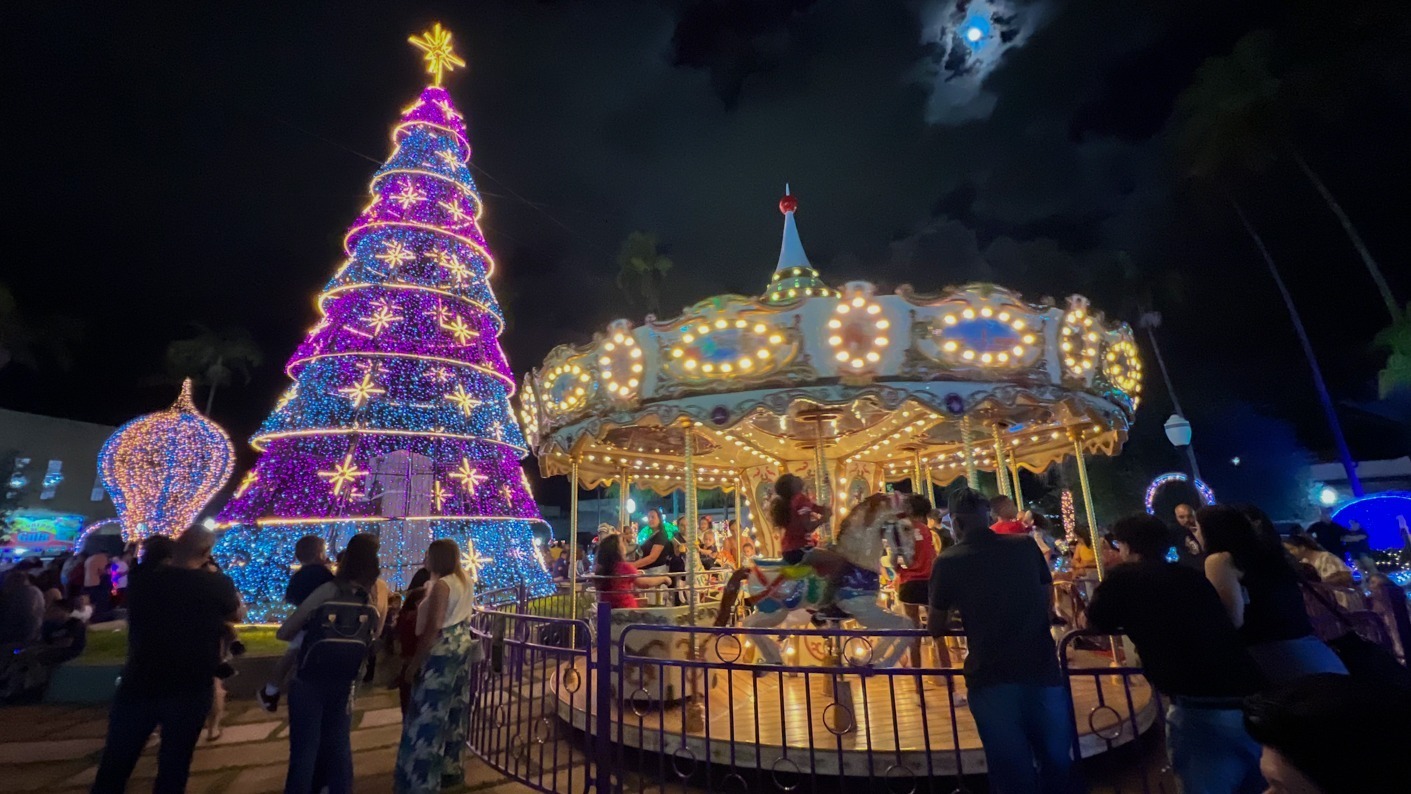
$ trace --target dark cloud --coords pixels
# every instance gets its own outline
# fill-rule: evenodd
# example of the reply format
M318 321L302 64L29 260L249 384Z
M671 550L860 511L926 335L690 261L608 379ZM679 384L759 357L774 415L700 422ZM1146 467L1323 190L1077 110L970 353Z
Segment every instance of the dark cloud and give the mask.
M1285 409L1303 419L1306 385L1261 265L1220 205L1183 191L1171 171L1166 129L1172 102L1201 60L1283 14L1283 3L1132 2L804 0L591 0L538 3L502 0L441 5L439 14L398 4L310 3L268 12L249 5L149 10L130 4L25 6L1 33L13 117L26 119L24 144L0 167L22 206L5 216L9 281L22 300L84 316L93 328L74 376L0 374L5 405L114 422L168 400L134 385L159 368L161 347L191 320L249 325L273 363L284 359L313 317L312 297L339 261L338 240L365 200L366 179L388 153L388 127L422 80L404 37L438 18L454 31L470 66L449 83L470 124L476 178L488 204L483 224L500 266L493 283L513 322L503 344L520 371L536 364L554 343L583 341L612 318L642 316L614 287L618 243L634 229L655 231L676 263L665 287L666 312L726 289L762 290L778 251L777 197L788 180L801 201L798 220L805 248L831 281L865 278L926 289L988 277L1035 297L1083 291L1115 311L1127 301L1115 253L1125 250L1145 276L1178 269L1192 286L1187 304L1167 306L1170 353L1192 388L1257 393L1276 378ZM1330 374L1354 394L1369 394L1367 339L1377 326L1359 299L1365 284L1334 221L1303 182L1255 187L1250 204L1298 294L1315 305L1308 319L1321 348L1352 351L1330 362ZM1404 106L1351 98L1332 131L1309 142L1309 152L1385 262L1408 256L1400 215L1411 158L1404 157ZM224 418L238 436L249 432L284 385L272 364L246 389L232 389ZM963 44L964 22L979 12L994 34L977 52ZM1271 352L1278 364L1251 366L1245 348ZM52 31L63 30L70 57L53 57ZM1330 292L1321 273L1329 267L1349 289Z

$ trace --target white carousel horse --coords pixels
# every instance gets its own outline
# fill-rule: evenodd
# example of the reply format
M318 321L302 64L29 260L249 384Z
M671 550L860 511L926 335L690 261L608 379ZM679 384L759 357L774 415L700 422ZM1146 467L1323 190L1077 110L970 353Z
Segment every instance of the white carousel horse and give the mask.
M867 630L916 628L907 618L882 608L878 603L881 564L885 551L909 564L914 554L914 535L907 520L899 517L902 494L876 494L862 501L840 525L837 540L831 551L846 561L834 602ZM742 577L756 610L742 624L751 628L782 627L788 623L807 625L810 613L818 607L828 584L824 575L807 562L796 565L757 558L752 565L742 569L731 583L736 590ZM886 637L875 642L869 661L882 668L894 665L906 646L901 637ZM765 661L774 665L782 662L777 642L770 636L758 635L754 638ZM719 615L726 616L732 610L723 603ZM733 603L734 592L727 592L727 598Z

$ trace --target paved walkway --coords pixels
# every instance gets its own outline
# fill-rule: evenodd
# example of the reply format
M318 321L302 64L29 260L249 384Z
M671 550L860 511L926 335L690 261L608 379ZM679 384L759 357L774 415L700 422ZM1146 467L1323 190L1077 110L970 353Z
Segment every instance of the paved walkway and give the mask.
M107 727L107 706L38 705L0 707L0 788L7 792L41 791L68 794L86 792L93 779ZM250 794L282 791L287 764L287 715L282 705L275 715L263 711L252 701L231 699L222 737L214 743L201 740L195 754L188 791L194 793ZM356 700L352 736L357 792L380 793L392 792L392 775L401 729L401 719L395 691L368 691ZM471 755L464 788L447 791L472 791L487 794L520 794L530 789L512 782ZM155 743L137 764L130 791L147 791L156 772Z

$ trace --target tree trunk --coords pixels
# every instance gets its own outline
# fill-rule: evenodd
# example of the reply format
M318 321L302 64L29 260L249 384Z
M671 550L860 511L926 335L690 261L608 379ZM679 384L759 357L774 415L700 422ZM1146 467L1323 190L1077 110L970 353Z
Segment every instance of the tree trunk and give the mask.
M211 415L215 395L219 380L215 377L210 377L211 383L205 414L208 419ZM220 356L212 370L213 373L219 371L223 365L223 356Z
M1299 313L1275 263L1262 238L1252 224L1242 207L1233 196L1226 196L1247 233L1259 251L1281 295L1311 370L1322 408L1337 447L1339 456L1354 496L1360 497L1365 494L1356 471L1356 464L1350 452L1322 373Z
M1339 222L1352 245L1359 255L1370 274L1394 322L1400 322L1402 315L1401 307L1393 295L1379 266L1351 221L1339 203L1316 173L1301 155L1296 148L1290 145L1289 150L1295 162L1320 195Z

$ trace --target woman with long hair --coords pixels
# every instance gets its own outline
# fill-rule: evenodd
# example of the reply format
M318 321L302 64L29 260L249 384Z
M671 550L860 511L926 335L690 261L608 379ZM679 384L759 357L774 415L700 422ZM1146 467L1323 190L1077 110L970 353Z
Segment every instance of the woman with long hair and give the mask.
M671 577L667 575L641 575L637 567L625 561L621 535L611 535L601 539L597 551L594 575L599 578L596 587L599 599L613 608L635 608L642 604L635 594L635 589L646 589L671 583Z
M1206 506L1197 511L1195 534L1206 554L1205 571L1248 649L1267 678L1274 684L1317 673L1346 673L1346 668L1330 648L1315 636L1305 607L1298 576L1282 546L1272 546L1240 509L1224 505Z
M677 532L674 527L665 521L660 511L654 508L646 513L647 522L646 537L640 542L640 556L633 564L639 569L654 573L664 573L673 569L678 563L675 541L671 536Z
M480 660L483 650L471 630L474 601L474 580L463 566L460 547L450 538L433 541L427 549L424 566L429 573L424 599L417 608L418 651L408 666L416 675L396 763L394 786L397 792L438 792L443 788L462 784L465 775L462 757L465 748L471 693L471 666Z
M350 700L357 675L349 680L323 679L304 662L311 659L305 656L295 670L288 693L290 756L286 787L286 793L302 794L319 790L319 786L326 786L330 794L341 794L352 791L353 773ZM370 637L377 637L387 610L387 587L380 579L379 538L370 534L357 534L350 539L339 558L334 580L321 585L302 601L276 633L278 639L290 641L303 630L318 610L331 602L360 601L375 612ZM316 643L306 635L304 642L305 650Z
M802 561L808 548L808 535L828 521L832 511L827 507L816 504L808 493L803 480L799 476L786 473L778 478L774 487L774 496L769 505L769 516L780 536L781 557L789 564L797 564Z

